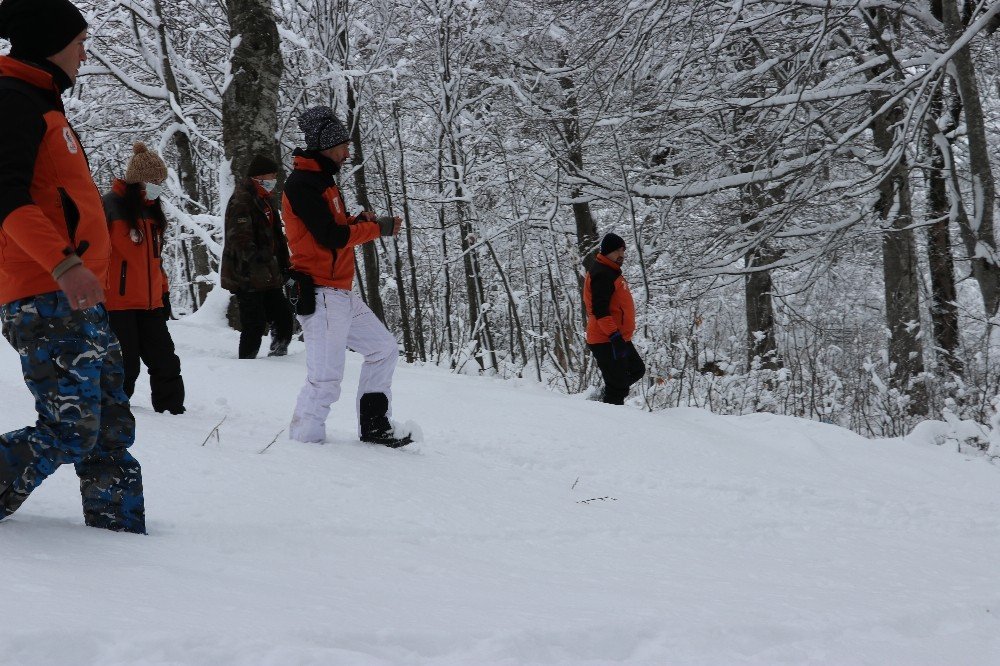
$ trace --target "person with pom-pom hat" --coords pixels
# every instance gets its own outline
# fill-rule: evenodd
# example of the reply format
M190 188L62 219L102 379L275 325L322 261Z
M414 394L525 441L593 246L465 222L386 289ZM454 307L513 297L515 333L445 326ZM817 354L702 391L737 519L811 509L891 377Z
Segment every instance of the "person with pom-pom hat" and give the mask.
M103 198L112 244L111 271L107 301L111 325L121 343L125 369L124 387L129 397L133 395L141 361L146 365L150 379L152 405L155 411L183 414L185 394L180 362L167 326L170 316L169 283L162 264L162 255L167 221L159 200L169 172L161 157L137 141L123 178L115 180L111 190Z

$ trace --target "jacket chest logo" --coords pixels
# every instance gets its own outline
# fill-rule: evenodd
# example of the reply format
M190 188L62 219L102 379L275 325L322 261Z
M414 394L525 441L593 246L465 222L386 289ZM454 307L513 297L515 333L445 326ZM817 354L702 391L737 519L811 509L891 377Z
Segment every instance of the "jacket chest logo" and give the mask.
M343 215L344 211L339 197L336 197L331 199L330 203L332 211L336 214Z
M73 133L69 127L63 127L63 137L66 142L67 148L69 153L74 155L79 153L79 147L73 134Z

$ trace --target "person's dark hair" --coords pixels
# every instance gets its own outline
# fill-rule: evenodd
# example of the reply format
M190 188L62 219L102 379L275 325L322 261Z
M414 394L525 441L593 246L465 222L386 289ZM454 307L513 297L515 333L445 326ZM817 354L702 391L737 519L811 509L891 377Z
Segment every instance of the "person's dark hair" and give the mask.
M143 214L153 220L160 233L164 233L167 227L167 222L162 210L159 200L147 206L145 202L144 184L140 183L126 184L124 199L124 206L125 220L133 230L138 228L138 221Z

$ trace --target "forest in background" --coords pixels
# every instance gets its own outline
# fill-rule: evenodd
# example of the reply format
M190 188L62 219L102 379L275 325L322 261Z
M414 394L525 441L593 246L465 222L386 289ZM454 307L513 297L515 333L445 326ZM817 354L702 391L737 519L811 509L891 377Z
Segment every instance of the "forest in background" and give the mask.
M171 224L167 250L175 311L195 311L216 285L226 201L254 152L268 152L288 164L300 139L296 116L308 106L328 103L351 128L354 160L341 178L349 205L403 216L406 231L358 251L358 290L398 336L406 358L466 372L529 378L573 394L601 381L584 341L581 281L602 234L613 230L628 241L625 272L637 301L638 345L650 370L637 395L648 409L691 405L731 414L768 410L843 425L865 435L898 436L927 418L977 421L984 435L967 445L986 447L1000 389L1000 342L995 334L1000 293L994 164L1000 159L1000 1L942 0L573 0L80 0L90 24L89 59L67 102L67 113L84 141L100 188L122 173L134 140L160 150L171 169L164 206Z

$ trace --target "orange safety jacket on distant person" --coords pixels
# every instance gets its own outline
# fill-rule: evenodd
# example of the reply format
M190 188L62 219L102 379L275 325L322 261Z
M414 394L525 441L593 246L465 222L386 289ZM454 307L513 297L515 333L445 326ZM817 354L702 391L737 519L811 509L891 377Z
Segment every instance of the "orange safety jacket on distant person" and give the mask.
M59 290L57 279L71 267L84 263L105 287L111 248L101 197L91 175L87 159L78 137L66 119L60 95L70 79L53 64L34 65L4 55L0 60L0 304Z
M127 220L125 195L127 186L123 180L116 179L110 192L104 198L104 205L111 237L112 251L110 266L110 284L106 294L106 306L109 311L130 310L151 310L164 307L163 296L169 289L168 280L161 263L161 256L164 231L155 218L141 212L134 228ZM150 209L155 203L143 201L142 209Z
M597 254L593 265L586 275L583 295L588 317L587 323L586 342L590 344L608 343L612 334L619 332L625 341L631 340L635 330L635 311L633 298L621 271L620 266L602 254Z
M359 220L357 216L348 215L343 197L336 183L336 164L320 154L300 150L295 150L293 170L284 185L282 215L291 256L292 269L311 275L316 285L351 290L355 273L354 246L377 239L380 235L379 223Z

